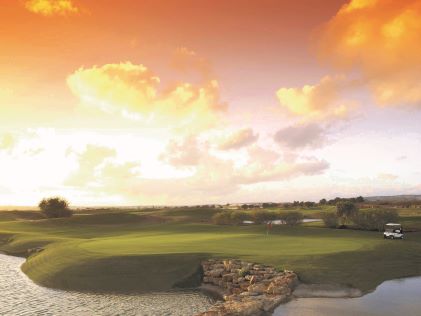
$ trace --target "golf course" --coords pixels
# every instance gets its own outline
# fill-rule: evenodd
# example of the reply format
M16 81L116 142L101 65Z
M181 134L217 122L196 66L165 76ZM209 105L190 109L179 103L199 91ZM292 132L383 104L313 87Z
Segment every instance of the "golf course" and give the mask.
M0 251L12 255L28 257L21 269L35 282L46 287L70 290L104 292L134 292L164 291L177 287L194 287L200 284L199 264L201 260L214 257L225 258L240 258L248 261L272 265L281 270L286 269L295 271L303 283L339 284L354 287L366 292L372 291L383 281L398 278L421 275L421 231L417 231L421 222L421 209L399 210L402 221L414 231L406 233L404 240L384 240L381 232L346 229L335 229L325 228L322 222L306 223L297 226L275 225L268 233L265 225L214 225L210 218L221 209L189 208L77 210L71 218L44 219L39 211L0 211ZM327 209L300 210L306 217L315 218L322 212L327 212Z

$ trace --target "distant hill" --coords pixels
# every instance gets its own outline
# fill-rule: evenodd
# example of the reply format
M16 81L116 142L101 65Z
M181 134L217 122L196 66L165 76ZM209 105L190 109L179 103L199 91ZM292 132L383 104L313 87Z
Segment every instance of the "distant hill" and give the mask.
M364 197L365 201L374 202L396 202L415 201L421 201L421 195L396 195L394 196L376 196Z

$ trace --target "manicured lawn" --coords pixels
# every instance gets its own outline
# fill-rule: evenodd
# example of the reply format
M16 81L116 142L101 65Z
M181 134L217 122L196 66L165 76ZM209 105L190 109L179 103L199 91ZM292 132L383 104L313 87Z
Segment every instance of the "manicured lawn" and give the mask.
M348 284L366 291L373 289L384 280L421 274L421 232L409 233L403 241L382 240L382 233L347 230L337 230L318 227L275 227L268 236L264 226L219 226L205 223L214 212L213 210L187 210L178 209L173 211L167 209L152 211L117 211L94 214L80 214L69 219L47 220L15 220L8 215L0 224L0 250L22 255L27 249L43 245L45 250L29 257L21 269L36 282L46 286L67 289L106 291L137 291L166 290L183 280L186 286L198 283L195 272L201 259L214 256L232 258L242 258L246 260L274 265L280 269L288 269L296 271L303 282Z

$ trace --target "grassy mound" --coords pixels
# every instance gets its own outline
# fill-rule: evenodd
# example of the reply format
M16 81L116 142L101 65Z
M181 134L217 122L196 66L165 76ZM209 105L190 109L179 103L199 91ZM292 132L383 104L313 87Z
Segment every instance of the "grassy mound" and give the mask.
M71 290L102 292L144 292L169 290L178 287L196 287L200 284L201 276L199 272L200 262L203 256L196 254L182 254L140 255L104 257L87 254L83 251L79 252L69 244L67 247L52 247L35 256L29 258L26 263L22 266L22 270L27 274L37 283L47 287Z

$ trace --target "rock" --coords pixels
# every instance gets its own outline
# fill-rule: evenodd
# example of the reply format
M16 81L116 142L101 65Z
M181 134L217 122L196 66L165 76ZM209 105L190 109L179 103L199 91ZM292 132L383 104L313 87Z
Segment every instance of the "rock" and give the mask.
M264 284L260 283L256 284L253 284L249 286L247 290L250 292L255 292L260 294L265 293L267 288Z
M249 285L249 283L241 283L240 286L241 289L246 291L248 289Z
M224 307L226 311L226 315L248 316L257 316L262 314L262 310L260 309L261 305L261 303L257 301L249 300L251 301L242 302L238 302L232 301L227 304Z
M235 275L232 273L227 273L229 274L225 274L222 276L222 280L226 282L228 282L232 281Z
M262 309L266 312L271 312L278 306L286 300L286 296L284 295L280 295L282 296L265 297L265 298L262 302Z
M233 288L232 290L233 294L239 294L243 292L244 291L240 288Z
M203 283L215 284L221 291L225 301L217 303L205 313L199 314L201 316L256 316L265 314L274 310L278 305L287 300L291 293L293 288L298 281L297 275L290 271L279 272L273 267L259 264L255 264L233 259L227 260L219 260L214 259L202 262L202 267L204 272Z
M284 284L282 285L278 285L271 283L268 287L266 291L267 294L280 295L287 295L291 294L291 290L288 286Z
M224 270L220 268L216 268L216 269L211 270L209 274L211 275L209 276L216 277L220 277L224 271Z

